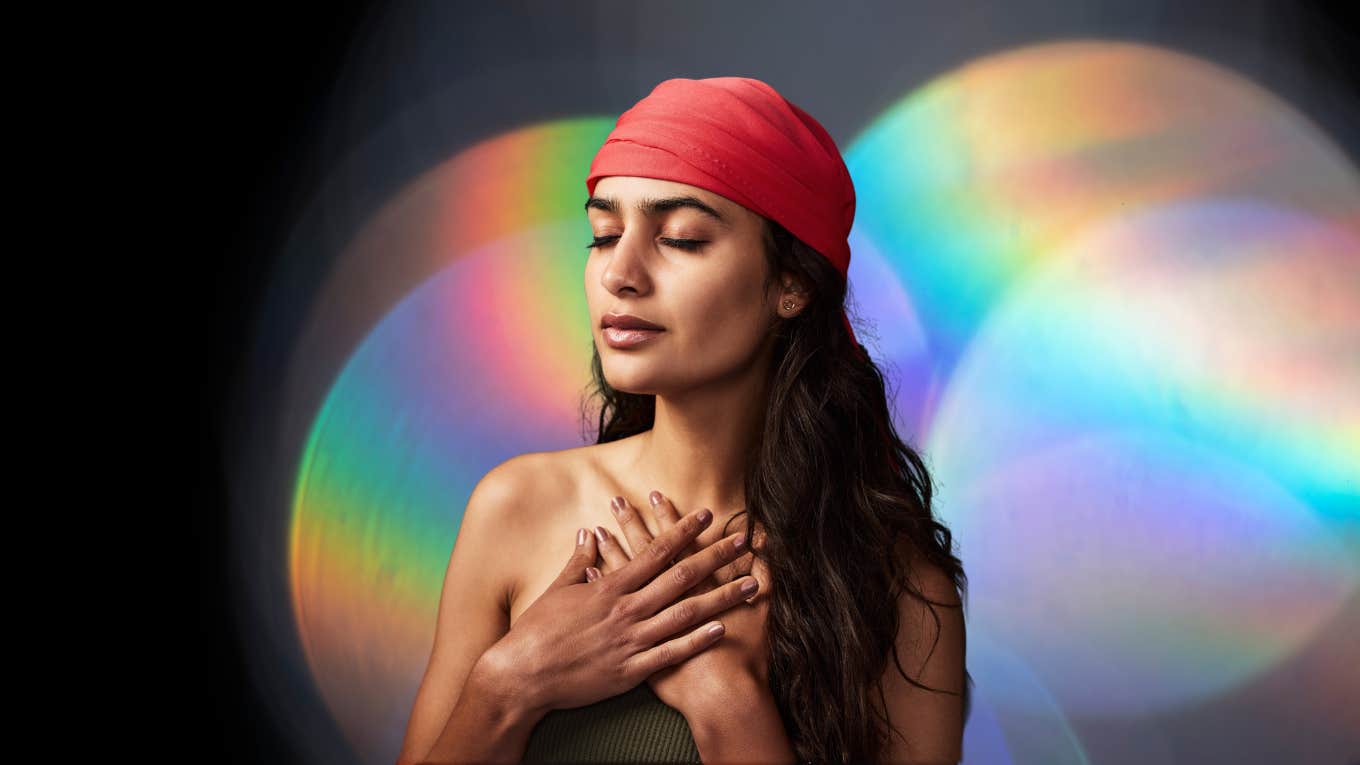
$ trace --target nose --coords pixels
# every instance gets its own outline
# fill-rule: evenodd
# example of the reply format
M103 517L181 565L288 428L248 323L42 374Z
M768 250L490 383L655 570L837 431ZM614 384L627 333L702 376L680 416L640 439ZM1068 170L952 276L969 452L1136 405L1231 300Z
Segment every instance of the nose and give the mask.
M650 281L647 269L648 245L645 239L639 241L640 232L626 233L612 243L606 254L607 262L601 274L601 283L612 294L620 294L623 290L631 288L636 294L646 294L650 289Z

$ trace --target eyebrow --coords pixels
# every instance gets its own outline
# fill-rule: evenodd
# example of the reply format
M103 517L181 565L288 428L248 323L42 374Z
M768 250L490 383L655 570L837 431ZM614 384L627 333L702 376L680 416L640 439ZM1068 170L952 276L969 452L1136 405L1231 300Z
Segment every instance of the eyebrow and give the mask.
M636 202L635 208L644 215L650 217L682 208L694 209L710 217L723 226L730 226L730 222L711 206L694 196L674 196L661 198L645 197ZM597 209L618 215L620 205L613 197L591 197L585 201L584 210Z

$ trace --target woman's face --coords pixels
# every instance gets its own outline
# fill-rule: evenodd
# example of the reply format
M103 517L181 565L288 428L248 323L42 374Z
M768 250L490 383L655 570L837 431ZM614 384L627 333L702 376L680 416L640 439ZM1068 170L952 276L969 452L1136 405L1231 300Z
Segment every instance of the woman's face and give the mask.
M595 342L606 379L615 389L635 393L669 393L741 372L752 364L772 322L776 320L778 289L763 290L767 267L763 239L763 218L720 195L687 184L641 177L611 176L600 179L586 208L596 245L588 253L585 270L585 288ZM602 321L611 314L630 314L663 328L659 331L639 334L603 328Z

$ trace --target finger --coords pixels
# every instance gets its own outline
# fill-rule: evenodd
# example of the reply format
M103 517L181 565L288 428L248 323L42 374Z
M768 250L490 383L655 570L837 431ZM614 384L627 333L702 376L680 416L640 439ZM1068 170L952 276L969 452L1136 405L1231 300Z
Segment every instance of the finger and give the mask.
M755 556L751 553L747 553L739 558L731 564L731 578L735 580L747 576L751 576L755 578L758 583L763 582L765 578L762 567L762 574L757 576L754 568ZM754 603L756 598L762 593L758 592L745 599L745 603Z
M630 557L635 557L653 541L653 536L646 527L644 520L636 509L623 496L615 496L611 505L616 521L627 542L631 553Z
M566 565L551 586L556 587L586 582L584 568L595 563L597 554L594 535L583 528L578 530L575 548Z
M705 508L685 516L674 526L656 537L650 545L620 570L610 574L624 593L632 593L669 566L669 562L705 528L712 522L712 512Z
M680 517L680 513L671 500L657 490L653 490L649 495L650 511L657 524L658 530L663 531L675 525ZM725 581L716 578L705 578L684 594L687 595L700 594ZM684 558L697 553L701 548L700 542L698 538L688 544L678 557Z
M653 490L649 496L652 515L656 519L659 530L664 531L677 523L680 518L680 513L673 503L659 491ZM698 552L700 548L697 540L687 545L680 557L687 557Z
M752 576L743 578L701 594L685 598L671 605L652 617L641 622L633 628L632 634L642 643L648 645L659 642L691 628L696 624L712 618L736 606L746 607L745 601L757 592L759 584Z
M686 634L634 655L626 661L625 671L640 682L656 672L684 661L719 641L724 633L722 622L710 622Z
M680 514L672 502L659 491L653 490L649 495L649 501L653 515L657 520L662 531L678 522Z
M747 573L756 579L759 585L759 589L754 595L747 599L748 603L754 604L763 598L769 597L772 586L768 567L763 559L748 554L744 557L751 559L747 567Z
M648 618L675 601L699 582L711 576L713 572L745 553L745 534L738 533L730 535L713 543L697 554L684 558L635 593L636 609L633 613L642 614L644 618ZM661 543L657 542L640 559L652 557L651 550ZM688 517L680 521L683 526Z
M602 527L597 525L594 534L600 557L604 560L601 569L602 573L615 571L622 568L632 559L623 548L619 539Z

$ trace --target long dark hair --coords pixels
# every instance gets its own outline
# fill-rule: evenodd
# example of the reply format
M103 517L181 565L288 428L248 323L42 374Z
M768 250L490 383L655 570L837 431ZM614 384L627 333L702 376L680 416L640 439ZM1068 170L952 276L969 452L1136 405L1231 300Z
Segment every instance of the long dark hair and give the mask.
M888 722L871 694L887 707L880 680L890 655L899 672L913 685L942 693L955 693L923 685L903 671L897 655L898 597L903 590L928 604L938 638L940 621L934 606L962 608L968 584L960 559L953 554L951 532L931 514L932 481L921 457L895 434L883 376L844 332L840 314L848 285L832 264L777 223L765 218L768 291L783 270L799 274L812 293L808 306L793 319L778 321L763 431L746 463L745 490L748 545L767 565L773 583L767 623L771 651L769 673L771 691L800 762L877 762L889 739ZM617 391L607 384L596 348L592 358L593 396L600 399L597 443L610 442L648 430L654 425L655 396ZM907 562L899 566L898 544L904 534L913 556L923 557L947 573L961 597L960 604L932 601L912 584ZM966 671L962 699L965 721L970 707L971 676ZM749 546L758 527L762 535L762 550Z

